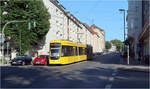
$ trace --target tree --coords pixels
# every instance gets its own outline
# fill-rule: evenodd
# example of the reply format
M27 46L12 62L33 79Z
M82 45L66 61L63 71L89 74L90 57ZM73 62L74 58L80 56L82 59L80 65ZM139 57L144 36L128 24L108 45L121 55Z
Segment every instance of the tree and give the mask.
M107 50L111 48L112 45L111 44L108 40L107 42L106 40L105 47Z
M21 37L22 43L21 41L22 50L22 54L23 54L28 50L39 43L38 42L42 41L40 40L44 40L44 38L48 31L50 27L49 18L50 20L50 15L47 10L42 0L3 0L1 1L0 2L1 3L0 8L1 8L0 13L1 17L0 15L1 26L0 30L1 32L2 28L6 22L16 20L22 21L20 20L25 20L28 22L20 23L12 23L8 24L6 28L5 29L5 35L11 37L11 40L13 40L15 45L14 48L15 49L19 52L20 38L19 39L20 31L21 29ZM29 22L31 24L31 28L32 29L28 30L28 26ZM34 22L36 23L36 27L33 27L33 23L35 26Z
M121 40L115 39L110 41L112 42L110 43L113 43L116 47L117 51L120 51L123 47L124 46L123 42L119 41Z

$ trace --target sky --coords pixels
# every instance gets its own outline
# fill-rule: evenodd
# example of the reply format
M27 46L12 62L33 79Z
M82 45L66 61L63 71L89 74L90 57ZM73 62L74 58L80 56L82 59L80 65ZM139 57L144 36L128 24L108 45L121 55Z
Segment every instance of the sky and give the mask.
M71 13L82 22L90 25L94 24L99 27L103 29L105 32L105 40L108 41L115 39L119 39L119 40L123 41L123 13L119 12L119 8L120 10L121 8L127 10L128 8L128 4L127 0L58 0L66 9L68 11Z

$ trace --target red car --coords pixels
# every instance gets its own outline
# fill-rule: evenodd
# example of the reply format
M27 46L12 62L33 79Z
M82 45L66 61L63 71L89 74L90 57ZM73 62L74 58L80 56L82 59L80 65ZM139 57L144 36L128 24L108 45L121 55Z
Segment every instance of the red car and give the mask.
M47 55L41 55L37 57L33 60L33 64L36 65L40 64L45 65L49 64L48 63L49 56Z

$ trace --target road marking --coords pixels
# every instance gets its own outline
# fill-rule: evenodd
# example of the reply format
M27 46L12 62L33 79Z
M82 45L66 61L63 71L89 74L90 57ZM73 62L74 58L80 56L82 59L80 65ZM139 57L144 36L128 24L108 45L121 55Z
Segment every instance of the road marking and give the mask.
M111 89L111 86L113 85L109 84L105 86L105 89Z
M111 83L112 84L107 84L105 87L105 89L111 89L112 85L113 80L114 82L114 77L115 77L118 71L119 70L115 69L112 74L112 77L109 78L109 80Z

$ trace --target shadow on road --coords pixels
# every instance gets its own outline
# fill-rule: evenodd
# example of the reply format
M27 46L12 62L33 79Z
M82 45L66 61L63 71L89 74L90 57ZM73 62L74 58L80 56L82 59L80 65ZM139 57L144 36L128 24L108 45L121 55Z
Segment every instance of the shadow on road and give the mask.
M2 68L1 66L1 87L4 88L89 88L100 87L104 87L105 83L104 85L103 83L107 82L107 75L103 72L104 73L100 72L103 70L104 71L106 69L92 69L78 70L66 73L62 73L63 70L60 70L50 69L46 67L39 67L41 66L31 68L27 67L16 66L12 67L7 66L3 66ZM99 82L99 83L96 82L100 81ZM100 82L101 84L101 85L99 84Z
M144 88L149 89L149 73L137 71L132 71L121 69L120 68L119 73L115 78L115 82L113 82L113 84L112 88L139 88L144 89L146 89Z
M15 88L26 88L33 85L31 84L34 83L39 83L43 81L41 80L47 80L47 77L55 77L53 75L60 74L58 72L52 71L46 69L41 67L39 68L29 68L14 66L16 67L12 67L4 66L6 67L1 67L1 83L2 87ZM54 74L52 75L50 74Z

